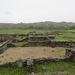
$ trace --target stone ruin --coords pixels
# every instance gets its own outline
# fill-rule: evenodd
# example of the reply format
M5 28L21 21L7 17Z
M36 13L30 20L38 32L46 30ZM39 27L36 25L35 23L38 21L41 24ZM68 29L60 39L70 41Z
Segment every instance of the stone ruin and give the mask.
M70 61L74 61L75 63L75 48L69 48L67 49L66 50L66 58Z
M9 62L1 64L0 65L1 66L5 66L3 67L8 66L13 66L11 65L15 66L20 67L26 66L27 67L27 71L29 75L35 75L34 72L34 66L33 68L34 64L38 63L38 64L42 63L41 64L45 62L48 63L53 62L66 61L64 60L71 61L75 62L75 50L74 45L75 47L75 41L56 41L52 40L56 38L54 37L42 34L33 34L31 33L27 34L0 34L0 43L1 41L0 48L0 54L4 52L7 48L14 47L18 47L12 43L17 41L18 42L22 42L26 41L28 42L24 44L20 47L31 47L40 46L55 47L67 47L65 55L67 56L63 59L61 58L62 59L58 58L50 58L52 57L44 58L32 59L30 58L23 60L20 59L14 62ZM22 37L25 36L27 37L21 40L18 40L18 37ZM38 36L38 35L42 35L43 36ZM40 73L39 75L41 75Z

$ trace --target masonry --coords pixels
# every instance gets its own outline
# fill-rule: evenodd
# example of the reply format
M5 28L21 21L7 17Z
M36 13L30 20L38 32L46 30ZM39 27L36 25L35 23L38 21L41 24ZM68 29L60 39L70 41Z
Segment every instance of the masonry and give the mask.
M11 40L14 38L16 38L16 41L18 37L21 36L22 37L24 36L27 37L25 36L29 37L29 35L33 35L34 36L35 35L35 37L31 37L31 39L38 39L43 38L41 39L46 39L46 36L45 38L44 34L0 34L0 42L2 42L6 41L10 39ZM50 36L48 37L51 39L56 39L54 37ZM39 38L39 36L40 36L40 37ZM24 41L24 40L23 39L23 41Z
M66 57L64 59L60 58L53 58L49 57L47 58L43 58L29 59L31 58L27 59L23 59L25 60L19 59L21 60L17 60L14 62L8 62L1 64L0 65L1 66L5 66L3 67L8 66L12 66L13 65L14 66L21 67L25 66L23 67L27 66L27 71L30 73L34 72L34 67L33 69L34 64L41 64L46 62L47 63L55 62L64 61L66 60L75 62L75 51L74 47L75 45L75 41L56 41L52 40L55 38L51 36L45 36L46 35L40 34L35 34L35 37L33 33L32 35L34 36L32 36L29 34L0 34L0 41L3 42L0 46L0 53L3 53L7 48L14 47L18 47L13 44L13 40L11 39L15 38L15 40L19 42L23 42L27 41L28 42L24 44L23 43L21 47L32 47L39 46L54 47L66 47L67 49L66 50L66 54L65 52ZM27 37L21 40L16 39L20 36L27 36ZM39 35L43 35L43 36L37 36Z
M54 47L73 47L75 45L75 41L41 41L43 42L37 41L30 41L27 43L22 45L22 47L28 47L41 46Z

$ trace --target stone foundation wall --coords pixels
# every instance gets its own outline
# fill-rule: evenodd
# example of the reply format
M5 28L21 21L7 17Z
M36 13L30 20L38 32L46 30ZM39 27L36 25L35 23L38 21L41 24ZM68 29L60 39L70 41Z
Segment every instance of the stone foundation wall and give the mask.
M9 41L10 40L3 42L0 46L0 54L4 52L7 48L7 44Z
M41 42L31 41L27 43L22 45L22 47L30 47L43 46L48 46L49 47L50 46L50 42Z
M62 59L63 58L53 58L49 57L47 58L40 58L34 59L30 58L26 59L23 60L19 59L14 62L8 62L0 64L0 67L4 67L15 66L21 68L22 67L26 67L27 69L27 75L34 75L34 71L35 67L34 69L34 64L41 64L46 63L46 64L54 62L58 62L68 60L66 58ZM45 70L44 66L43 69ZM53 72L52 74L54 74ZM68 59L69 59L69 58L68 57ZM43 72L43 74L44 74L44 73ZM60 74L60 73L59 72L59 74ZM63 74L63 73L62 72L62 74ZM67 74L68 74L68 73L67 72Z
M18 34L0 34L0 42L3 42L8 40L12 40L12 38L15 38ZM27 34L19 34L20 37L21 36L27 36Z
M67 49L66 50L66 58L70 61L74 61L75 63L75 48L69 48Z
M7 48L12 47L16 47L14 44L10 43L9 39L8 41L6 41L1 44L0 45L0 54L2 54Z
M48 40L49 37L51 40L56 38L53 38L55 37L49 36L48 38L46 36L37 36L35 37L30 37L30 40L33 41L48 41Z
M50 57L46 58L41 58L33 59L29 58L24 60L19 59L14 62L8 62L1 64L0 63L0 67L4 67L15 66L21 68L22 67L26 67L27 69L27 75L32 75L30 74L34 75L31 73L34 73L34 68L35 70L34 65L34 64L38 64L47 63L57 62L64 61L64 59L57 58L53 58Z
M45 42L41 41L31 41L27 43L22 45L22 47L28 47L41 46L54 47L72 47L70 48L74 47L75 43L75 41L43 41Z
M0 42L6 42L4 41L10 40L16 36L12 34L13 35L9 34L0 34Z
M17 40L17 41L21 41L21 42L29 39L30 38L28 36L30 35L35 37L31 37L31 40L47 40L46 36L43 35L45 34L0 34L0 42L3 42L9 40L13 40L11 39L17 37L14 41ZM26 39L20 40L16 39L19 37L16 36L27 36L28 38ZM48 37L51 39L56 39L54 37L50 36ZM42 35L42 36L41 37L41 35ZM39 36L40 36L40 37L39 38Z
M28 65L33 64L31 65L36 64L41 64L46 62L47 63L55 62L64 61L66 59L58 58L53 58L49 57L47 58L41 58L31 59L33 58L23 59L24 60L20 59L19 59L14 62L8 62L0 64L0 68L2 66L14 66L21 67L22 65L22 67ZM31 64L31 62L32 62L32 63ZM20 65L21 63L21 66Z
M75 43L75 41L51 41L51 45L54 47L74 47Z

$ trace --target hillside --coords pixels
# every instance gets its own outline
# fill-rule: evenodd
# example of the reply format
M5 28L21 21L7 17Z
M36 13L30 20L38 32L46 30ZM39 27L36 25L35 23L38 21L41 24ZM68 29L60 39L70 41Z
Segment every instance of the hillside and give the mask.
M72 26L75 26L75 23L71 22L63 22L65 21L61 22L57 22L45 21L46 22L42 22L28 23L16 23L18 24L10 23L0 23L0 29L56 29L67 28L71 27L72 29Z

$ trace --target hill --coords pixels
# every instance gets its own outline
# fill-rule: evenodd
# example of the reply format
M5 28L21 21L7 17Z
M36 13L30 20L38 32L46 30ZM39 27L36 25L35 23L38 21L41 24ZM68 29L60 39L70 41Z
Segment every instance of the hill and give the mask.
M75 27L75 23L71 22L63 22L65 21L61 22L57 22L45 21L46 22L42 22L28 23L16 23L18 24L10 23L0 23L0 29L60 29L69 28L69 30L71 26L71 29Z

